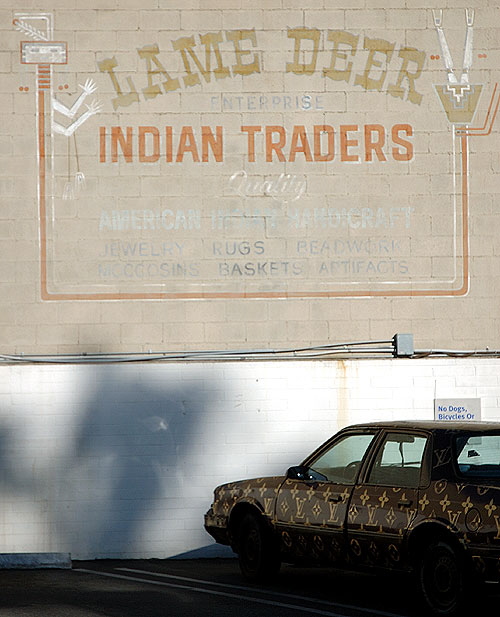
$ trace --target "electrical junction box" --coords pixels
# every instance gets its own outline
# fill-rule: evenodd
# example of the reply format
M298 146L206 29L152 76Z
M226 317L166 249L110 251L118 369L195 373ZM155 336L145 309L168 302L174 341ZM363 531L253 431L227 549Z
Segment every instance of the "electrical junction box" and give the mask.
M396 334L393 338L394 351L393 353L395 357L409 357L413 356L414 352L414 347L413 334Z

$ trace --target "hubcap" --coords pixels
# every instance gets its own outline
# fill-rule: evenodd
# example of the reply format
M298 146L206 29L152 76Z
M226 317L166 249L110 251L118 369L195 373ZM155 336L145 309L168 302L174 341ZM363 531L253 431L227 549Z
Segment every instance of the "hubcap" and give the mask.
M246 559L249 564L254 564L258 561L260 552L260 544L258 534L255 530L251 530L248 535L245 544L245 553Z
M434 582L436 590L440 595L449 595L453 588L453 577L450 571L450 563L438 563L434 573Z
M430 559L426 569L425 578L427 581L427 590L435 606L440 609L445 610L453 607L457 600L457 596L459 587L459 575L456 564L450 555L441 553Z

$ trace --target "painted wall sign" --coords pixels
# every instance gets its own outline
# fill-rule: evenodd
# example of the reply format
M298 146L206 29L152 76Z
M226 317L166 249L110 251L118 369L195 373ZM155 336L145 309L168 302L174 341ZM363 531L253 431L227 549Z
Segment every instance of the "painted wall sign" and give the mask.
M43 300L82 299L86 300L224 297L451 296L467 294L469 282L469 141L490 135L500 100L495 84L474 83L472 36L475 13L466 10L464 58L460 71L455 71L441 11L434 11L433 18L444 70L430 72L428 51L411 45L411 40L389 40L366 31L285 27L279 34L253 28L186 33L162 43L140 41L126 53L98 53L94 74L77 75L77 92L55 91L54 82L61 64L71 72L72 50L69 43L57 41L51 13L18 13L13 23L22 34L20 63L37 72L36 95L41 282Z
M455 398L453 399L435 399L434 404L434 419L439 421L464 422L481 421L481 398Z

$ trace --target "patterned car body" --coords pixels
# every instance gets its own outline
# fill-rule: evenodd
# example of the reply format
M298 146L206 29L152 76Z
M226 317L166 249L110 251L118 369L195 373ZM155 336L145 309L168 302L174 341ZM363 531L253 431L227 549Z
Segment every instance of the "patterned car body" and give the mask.
M475 440L486 434L500 435L500 424L488 423L454 424L438 422L390 422L352 426L343 430L310 455L300 467L292 468L286 476L253 479L226 484L216 488L212 506L205 516L205 528L219 543L231 545L238 553L238 526L245 512L257 512L273 536L278 540L282 559L291 562L306 560L324 564L411 570L416 553L429 538L442 535L459 544L468 563L481 579L500 581L500 477L465 477L457 464L456 440L465 435ZM323 477L301 477L302 471L344 439L365 436L371 439L351 481L324 481ZM394 482L372 480L374 467L390 435L396 444L419 439L424 446L420 467L387 468L394 477ZM470 448L467 455L474 457L477 453ZM500 452L497 462L500 469Z

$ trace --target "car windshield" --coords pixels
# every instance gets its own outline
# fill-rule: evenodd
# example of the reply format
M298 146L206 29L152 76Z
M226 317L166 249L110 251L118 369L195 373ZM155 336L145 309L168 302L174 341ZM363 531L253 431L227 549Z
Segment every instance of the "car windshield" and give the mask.
M461 436L456 438L456 453L458 466L462 475L477 477L489 477L500 478L500 434L487 434L485 435L471 435Z

